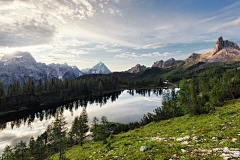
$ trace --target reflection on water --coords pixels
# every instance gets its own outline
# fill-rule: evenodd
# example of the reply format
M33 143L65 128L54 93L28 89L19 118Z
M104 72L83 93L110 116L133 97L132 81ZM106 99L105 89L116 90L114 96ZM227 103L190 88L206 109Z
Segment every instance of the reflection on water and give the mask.
M86 106L90 124L94 116L100 118L105 115L109 121L113 122L126 123L140 121L144 114L148 112L152 112L156 107L161 106L164 90L162 93L162 89L146 90L128 90L115 92L101 97L92 96L87 98L75 101L60 105L56 106L52 105L49 109L39 110L37 109L34 111L17 114L11 116L1 117L0 122L0 155L6 145L16 146L14 145L21 140L28 142L31 136L36 137L44 132L49 124L51 124L58 112L62 111L65 117L68 124L68 128L70 128L71 124L75 117L80 115L82 108Z

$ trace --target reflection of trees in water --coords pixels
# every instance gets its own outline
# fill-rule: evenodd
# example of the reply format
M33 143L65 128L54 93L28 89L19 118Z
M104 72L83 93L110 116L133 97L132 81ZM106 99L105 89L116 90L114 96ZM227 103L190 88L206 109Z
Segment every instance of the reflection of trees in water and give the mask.
M26 125L31 128L31 124L36 118L42 121L43 119L47 120L57 116L57 115L60 111L63 112L64 110L68 110L72 113L70 114L73 115L73 111L78 109L80 107L87 107L87 105L98 104L100 105L100 107L104 106L107 102L107 100L111 100L113 102L117 100L122 91L117 91L115 92L106 94L103 96L91 96L71 102L69 102L63 105L57 107L55 106L51 106L52 108L47 109L36 112L37 111L33 111L21 114L17 114L13 116L11 116L1 117L0 122L0 132L6 128L7 124L11 126L12 130L14 127L18 128L22 125Z
M161 88L159 89L143 89L129 90L126 92L133 96L135 95L133 94L139 94L145 97L145 96L149 96L150 98L151 93L157 95L157 96L162 94L162 89Z

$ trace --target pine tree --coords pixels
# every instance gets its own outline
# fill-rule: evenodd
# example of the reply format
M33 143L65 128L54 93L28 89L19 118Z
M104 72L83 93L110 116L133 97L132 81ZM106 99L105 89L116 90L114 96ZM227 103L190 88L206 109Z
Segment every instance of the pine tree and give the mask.
M4 149L3 151L2 158L3 159L9 160L13 159L13 152L10 146L8 144Z
M98 123L99 119L97 117L93 117L92 125L93 125L91 130L92 134L93 132L92 137L94 137L94 140L97 141L97 133Z
M106 116L102 116L101 120L101 124L103 125L102 129L103 139L103 143L106 144L107 143L106 138L106 133L107 135L106 131L107 133L107 127L108 121Z
M55 122L53 124L52 133L51 137L52 136L55 141L57 147L58 145L59 147L60 155L59 159L61 160L62 159L63 147L62 141L64 137L65 139L67 128L66 126L67 122L65 121L65 117L64 117L62 112L59 112L57 115Z

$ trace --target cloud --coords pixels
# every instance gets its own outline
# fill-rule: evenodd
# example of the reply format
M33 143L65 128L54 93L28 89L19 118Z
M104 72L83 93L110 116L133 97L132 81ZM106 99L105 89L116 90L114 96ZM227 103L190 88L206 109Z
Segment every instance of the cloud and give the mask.
M230 28L235 27L240 25L240 18L239 16L236 20L232 21L231 21L220 26L213 27L210 31L211 32L215 32L219 30Z
M205 54L213 51L213 48L207 48L209 49L204 49L197 51L194 52L200 54Z
M79 55L80 54L88 54L89 52L81 50L75 49L71 49L67 51L73 54Z
M86 61L78 60L75 55L71 54L63 54L51 53L47 55L42 56L44 57L41 59L48 63L66 62L71 62L86 63L92 63L95 61Z
M123 49L108 49L110 50L106 50L106 52L119 52Z
M51 24L43 18L39 21L35 19L25 19L22 21L17 21L13 23L8 23L0 22L0 47L7 47L5 46L12 47L27 46L32 45L36 45L49 43L53 41L54 37L57 32L57 27Z
M131 53L127 52L129 53L125 52L127 53L122 53L118 55L113 56L116 58L120 58L135 59L140 59L142 60L146 58L151 58L164 56L168 56L173 55L173 53L165 52L161 54L159 52L155 52L146 54L141 54L141 55L134 53L136 52Z
M164 44L160 43L155 43L157 44L150 44L146 45L141 48L138 49L155 49L168 46L175 45L172 43L168 43Z

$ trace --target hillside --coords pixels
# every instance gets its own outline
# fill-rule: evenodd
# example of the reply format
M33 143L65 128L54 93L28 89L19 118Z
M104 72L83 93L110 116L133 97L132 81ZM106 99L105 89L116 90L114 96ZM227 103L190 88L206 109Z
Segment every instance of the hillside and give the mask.
M104 146L101 141L96 142L90 141L85 143L82 148L79 144L68 149L66 153L66 158L71 159L169 159L174 158L185 159L200 159L204 158L211 159L217 159L240 158L240 128L239 124L240 114L240 99L229 101L225 106L217 108L213 113L192 116L188 115L158 122L153 122L145 126L128 132L115 135L107 139L108 143ZM143 152L140 151L141 146L148 146L147 150ZM52 159L58 159L58 155L54 155Z

